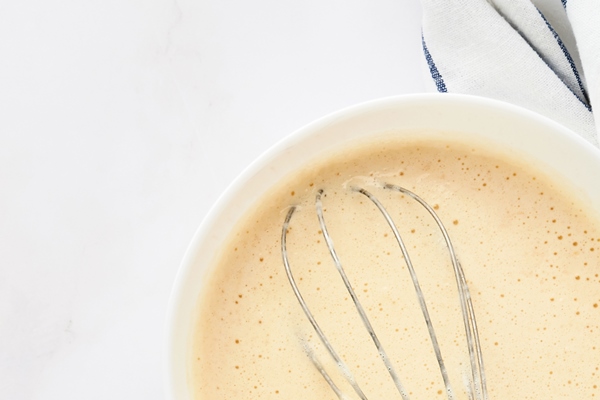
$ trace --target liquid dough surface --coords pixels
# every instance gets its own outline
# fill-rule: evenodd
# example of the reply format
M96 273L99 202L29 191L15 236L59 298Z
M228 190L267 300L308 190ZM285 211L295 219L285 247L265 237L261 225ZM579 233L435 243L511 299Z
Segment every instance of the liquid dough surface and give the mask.
M399 395L355 309L328 252L315 211L315 192L323 188L324 217L338 256L402 382L412 399L443 399L447 397L422 314L402 255L389 226L370 200L349 188L359 185L375 195L390 212L408 248L431 315L456 398L468 399L465 387L471 373L454 274L446 246L432 218L415 201L380 186L382 182L393 183L414 191L433 206L448 230L465 273L473 299L482 345L490 399L588 399L600 396L600 224L568 190L531 167L481 149L454 143L397 142L383 139L322 160L286 180L258 202L234 230L217 261L198 306L197 324L190 356L190 378L195 399L337 399L305 352L310 348L348 398L358 398L335 367L303 313L287 279L281 256L282 223L290 206L299 206L291 221L287 241L291 269L303 295L325 334L357 379L367 397L374 399L400 399Z

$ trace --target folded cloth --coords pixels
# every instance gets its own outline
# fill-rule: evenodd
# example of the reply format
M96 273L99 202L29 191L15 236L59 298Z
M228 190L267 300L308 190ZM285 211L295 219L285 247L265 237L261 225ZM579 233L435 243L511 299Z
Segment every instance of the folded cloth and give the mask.
M489 97L519 105L551 118L576 132L597 146L599 127L594 120L592 109L600 110L600 0L429 0L421 0L423 11L422 43L430 85L440 92L455 92Z

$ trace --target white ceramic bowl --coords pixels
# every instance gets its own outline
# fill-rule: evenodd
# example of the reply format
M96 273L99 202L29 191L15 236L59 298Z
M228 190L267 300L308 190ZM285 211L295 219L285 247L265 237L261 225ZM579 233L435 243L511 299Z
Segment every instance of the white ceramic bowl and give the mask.
M279 180L307 163L321 152L329 151L352 140L395 130L398 135L415 133L435 139L449 132L459 132L463 140L484 142L503 149L520 157L525 157L571 183L600 215L600 186L597 181L600 176L600 151L570 130L542 116L506 103L470 96L446 94L420 94L386 98L365 103L333 113L295 132L267 151L244 171L229 187L210 211L196 233L184 257L173 288L167 321L166 382L167 398L175 400L191 400L188 384L188 366L192 332L198 299L215 253L235 223L254 201Z

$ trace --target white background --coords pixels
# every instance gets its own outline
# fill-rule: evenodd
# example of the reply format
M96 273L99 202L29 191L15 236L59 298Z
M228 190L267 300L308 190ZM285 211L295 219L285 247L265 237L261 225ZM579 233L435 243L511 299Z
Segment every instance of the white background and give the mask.
M218 196L242 169L275 142L312 120L349 105L384 96L425 91L420 34L420 7L417 0L253 0L20 0L0 4L0 399L163 399L165 318L170 288L187 245L193 233Z

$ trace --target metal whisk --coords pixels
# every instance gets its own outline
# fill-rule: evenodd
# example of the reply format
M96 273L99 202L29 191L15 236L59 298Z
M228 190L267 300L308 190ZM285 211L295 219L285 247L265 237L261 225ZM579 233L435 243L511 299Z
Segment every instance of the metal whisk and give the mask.
M444 238L451 260L458 290L470 362L471 375L466 388L470 400L488 400L484 365L473 305L463 270L459 262L447 231L434 209L416 194L402 187L391 184L384 184L384 188L409 196L423 206L434 219ZM355 187L350 189L367 197L379 210L391 229L399 246L412 281L428 331L446 391L447 398L451 400L455 397L423 293L405 244L391 216L377 198L363 188ZM403 400L409 400L409 396L392 364L347 276L335 250L325 222L322 202L323 190L318 190L316 197L316 210L321 230L330 254L356 309L397 389ZM287 214L282 229L281 250L286 273L294 293L304 312L322 343L337 365L341 373L354 390L360 399L367 400L366 396L349 368L335 350L322 330L309 308L300 291L291 271L286 244L287 235L291 219L297 207L292 205ZM341 391L318 360L311 349L307 347L306 352L315 366L339 399L349 398Z

